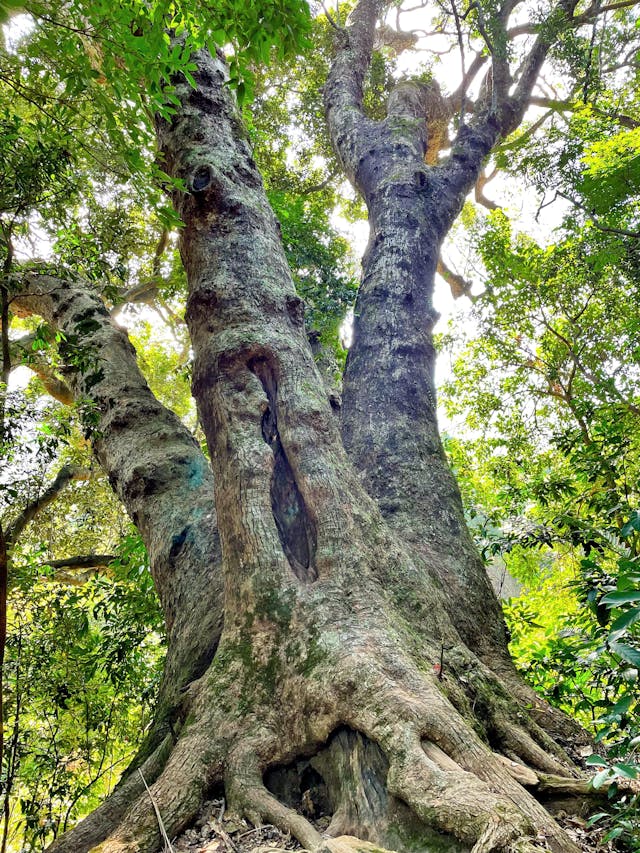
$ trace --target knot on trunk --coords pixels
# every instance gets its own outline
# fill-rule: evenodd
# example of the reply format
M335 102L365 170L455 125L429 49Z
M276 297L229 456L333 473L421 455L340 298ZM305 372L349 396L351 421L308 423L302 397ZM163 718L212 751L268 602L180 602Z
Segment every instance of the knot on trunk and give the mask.
M374 47L377 49L383 48L395 58L406 50L414 49L419 39L418 35L412 32L404 32L396 30L384 22L375 32L375 40Z
M435 164L440 150L446 146L448 135L448 127L451 116L451 106L443 96L437 81L422 82L406 81L398 84L392 91L389 96L387 109L389 117L404 119L414 119L424 121L426 125L426 137L425 160L429 165Z

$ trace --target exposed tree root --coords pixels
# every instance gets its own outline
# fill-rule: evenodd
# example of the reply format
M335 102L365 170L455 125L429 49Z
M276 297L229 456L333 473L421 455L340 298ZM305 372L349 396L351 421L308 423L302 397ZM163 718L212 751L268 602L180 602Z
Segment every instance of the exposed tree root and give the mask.
M538 735L547 743L547 751L537 744L530 734L522 728L513 724L504 724L499 732L501 748L512 754L517 755L525 764L539 770L562 775L575 775L576 771L566 761L562 761L555 757L554 753L559 752L557 745L541 730Z
M229 807L256 824L265 820L294 835L307 849L317 850L325 843L305 810L302 790L293 798L265 783L272 768L302 759L323 782L331 835L363 837L388 849L409 850L409 839L435 832L445 837L453 852L532 851L546 845L557 853L576 853L576 847L522 783L522 779L493 752L503 752L531 771L574 780L577 772L565 752L540 725L541 713L532 719L524 705L507 692L502 675L514 670L498 650L495 671L465 646L438 606L437 592L420 581L420 573L372 516L362 516L362 541L352 551L355 567L345 559L346 583L338 574L309 583L292 574L283 558L277 531L268 527L266 510L260 507L259 543L274 541L268 554L270 578L250 578L234 593L220 646L207 672L190 687L187 715L164 767L142 769L170 838L195 818L211 785L224 784ZM109 820L96 815L63 838L54 847L55 853L157 853L161 833L148 795L135 773L116 794L102 807ZM394 588L408 593L403 599L389 601L386 585L367 568L385 561L388 573L395 573ZM240 401L253 410L261 402L249 396L245 382ZM345 728L353 734L331 752L336 733ZM267 459L269 453L261 432L255 440ZM328 547L318 534L317 547ZM255 469L254 480L265 473Z
M530 852L550 849L556 853L577 853L577 848L530 792L553 786L572 795L588 793L586 784L575 778L576 769L545 752L522 726L506 723L498 738L520 761L514 762L494 753L445 697L440 679L419 669L387 638L374 632L363 638L348 630L314 670L314 678L302 678L286 665L277 688L260 695L254 709L246 709L246 697L256 694L255 678L243 662L222 653L217 668L202 679L189 720L163 769L149 789L170 838L193 820L212 785L223 782L230 810L257 825L266 821L291 834L308 850L340 853L367 848L355 839L367 840L381 848L405 852L417 838L438 837L453 853ZM129 810L114 830L113 821L102 821L103 843L96 838L96 816L90 817L91 835L81 825L50 848L57 853L156 853L162 842L148 793L137 790L135 776L128 782ZM267 635L253 638L253 654L269 661L276 638ZM313 824L314 809L332 817L324 837ZM539 767L552 767L556 773L544 775ZM155 778L150 766L144 777Z
M322 837L309 821L293 809L287 807L268 791L263 782L263 774L249 743L243 743L229 758L228 767L225 778L225 789L230 807L245 817L256 826L264 822L271 823L283 831L292 834L306 849L315 850L322 844Z
M224 784L230 807L254 823L268 821L295 836L308 849L317 851L326 843L304 811L303 790L292 803L265 784L270 769L304 758L326 785L331 834L364 837L384 847L404 853L435 831L453 853L532 852L547 846L556 853L577 853L573 843L492 750L507 751L532 768L572 778L576 772L570 760L504 687L502 673L514 670L498 648L495 671L465 646L441 606L439 595L387 531L372 504L350 520L357 541L335 540L335 531L344 525L317 511L313 517L316 578L300 577L286 560L279 530L271 517L273 453L263 436L264 424L251 425L249 415L272 405L255 375L242 369L232 392L242 414L232 440L247 435L256 446L241 456L248 469L241 481L251 483L252 512L236 517L223 542L250 542L236 561L222 640L207 672L191 687L188 714L164 768L149 789L170 838L195 818L210 786ZM112 823L104 823L104 841L91 848L77 846L73 834L57 843L56 853L156 853L162 840L148 792L131 789L131 806L114 830ZM323 758L338 730L346 728L363 742L354 750L352 741ZM236 485L232 476L222 486Z

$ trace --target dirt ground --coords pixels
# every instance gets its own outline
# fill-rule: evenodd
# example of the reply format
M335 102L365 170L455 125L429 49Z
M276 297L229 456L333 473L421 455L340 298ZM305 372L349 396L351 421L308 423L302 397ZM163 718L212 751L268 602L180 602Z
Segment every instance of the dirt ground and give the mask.
M226 813L224 800L218 799L205 803L201 815L194 825L173 841L164 853L284 853L290 851L302 850L301 845L289 835L283 833L270 824L256 828L252 827L243 820L237 820ZM586 818L561 813L555 817L584 853L612 853L617 849L613 842L602 842L605 830L597 827L587 827ZM325 831L330 820L325 817L314 823L320 832Z

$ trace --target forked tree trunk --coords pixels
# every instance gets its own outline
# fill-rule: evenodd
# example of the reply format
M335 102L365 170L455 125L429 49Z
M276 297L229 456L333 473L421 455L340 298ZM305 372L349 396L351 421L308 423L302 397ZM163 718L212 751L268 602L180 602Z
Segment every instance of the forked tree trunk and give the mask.
M434 416L429 294L439 243L465 192L466 180L443 176L439 196L449 180L452 202L433 222L424 211L417 223L412 218L436 178L422 164L425 146L421 122L398 101L389 128L370 127L369 151L344 164L371 204L372 226L355 346L348 370L345 436L357 466L349 461L307 342L301 301L296 295L271 212L220 60L202 51L195 55L197 89L177 80L181 106L173 120L157 126L166 171L184 181L190 192L175 194L176 209L184 222L181 249L189 284L187 318L195 354L193 388L211 454L222 557L224 626L217 652L204 674L190 685L175 732L150 759L151 793L170 838L195 818L206 794L222 784L230 808L255 822L268 821L294 834L308 850L362 848L350 835L399 850L439 843L456 850L577 850L523 783L534 789L549 772L571 789L577 770L553 734L576 735L576 729L519 685L508 659L498 607L464 529L458 493L444 463ZM85 832L82 823L50 848L71 853L153 853L162 846L158 824L148 795L139 796L134 774L120 788L131 801L126 815L110 813L109 800ZM298 808L305 796L334 818L325 839ZM359 385L368 358L390 378L370 385L379 408L363 399ZM377 171L388 167L376 152L398 133L392 181L379 181ZM388 304L406 336L406 353L394 338L394 320L383 319ZM362 343L363 326L377 337L379 358ZM339 99L328 110L340 110L341 82L334 77L327 90ZM412 475L406 449L415 454L417 473L406 495L402 490ZM217 597L200 577L198 587L216 607ZM203 575L217 566L214 548L203 564ZM395 417L397 444L383 420ZM105 435L117 446L117 436L105 419ZM184 581L177 571L168 575L180 590ZM186 513L191 500L184 489L179 496ZM398 470L385 475L384 467L396 459ZM526 696L529 710L515 697Z

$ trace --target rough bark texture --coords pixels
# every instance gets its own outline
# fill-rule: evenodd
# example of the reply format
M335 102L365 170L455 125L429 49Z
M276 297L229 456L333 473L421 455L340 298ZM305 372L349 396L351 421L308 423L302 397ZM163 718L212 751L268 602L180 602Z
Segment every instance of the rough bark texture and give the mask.
M173 644L203 629L209 641L183 645L206 662L224 606L224 625L216 655L185 696L174 745L167 739L149 759L145 775L169 838L194 819L208 790L223 784L229 808L255 822L269 821L294 834L309 850L372 851L360 838L398 850L431 849L575 853L576 848L532 794L544 778L566 786L579 775L560 742L578 729L534 697L518 680L508 658L500 609L464 526L460 498L440 446L435 415L431 292L440 244L496 139L513 127L546 48L538 41L512 95L503 62L493 57L493 88L477 106L473 125L461 129L447 164L435 165L444 124L453 107L433 85L400 86L390 101L388 119L373 123L361 111L362 87L376 23L386 4L361 0L344 35L325 91L331 133L347 173L367 201L372 225L345 388L343 431L349 459L305 334L301 301L296 295L273 217L220 58L196 52L195 90L181 78L174 81L180 107L170 122L159 119L156 132L165 170L189 188L173 198L184 225L180 249L190 286L186 314L195 356L193 389L212 459L213 475L181 425L154 401L136 370L129 343L106 319L98 301L73 283L39 277L31 282L35 308L73 335L86 320L95 358L119 359L110 370L75 369L76 393L89 395L100 411L96 450L147 541ZM162 846L157 820L141 781L131 775L114 800L53 846L57 853L154 853ZM308 818L309 804L332 815L329 837L323 838ZM221 553L217 549L212 504L214 478Z
M193 437L174 414L159 403L149 389L137 365L134 350L125 333L113 324L103 303L86 282L31 273L22 280L19 294L13 301L18 311L38 314L65 334L66 341L61 353L66 362L67 377L76 399L84 406L86 423L97 458L144 540L166 622L169 647L160 702L159 716L169 714L180 701L180 691L203 673L212 657L222 628L222 598L219 545L210 468Z
M362 0L355 10L324 89L330 135L350 180L363 196L369 212L370 235L355 312L353 342L349 353L344 383L342 418L344 444L370 494L377 500L385 520L423 557L433 580L444 589L448 612L464 639L494 664L505 644L500 610L465 524L459 490L445 459L438 431L434 377L435 352L431 330L437 317L431 302L441 243L481 173L483 162L499 138L519 124L548 45L541 37L534 46L512 95L508 94L511 79L506 61L494 53L491 82L476 105L473 123L461 126L447 160L438 166L438 154L448 136L446 130L457 106L457 98L444 98L436 82L398 84L389 98L387 118L373 122L363 112L363 88L374 42L375 23L389 5L381 0ZM506 3L503 19L505 29L510 6Z

